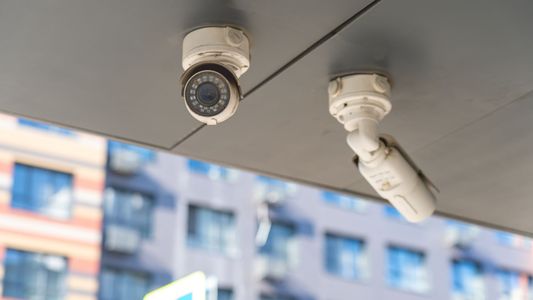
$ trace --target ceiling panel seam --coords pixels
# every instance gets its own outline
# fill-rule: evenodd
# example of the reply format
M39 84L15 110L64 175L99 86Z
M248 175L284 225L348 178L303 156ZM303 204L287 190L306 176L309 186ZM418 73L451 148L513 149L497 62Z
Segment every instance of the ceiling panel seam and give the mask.
M242 102L250 95L263 86L278 76L286 70L325 43L366 13L383 0L374 0L329 32L304 50L263 80L253 87L243 95ZM166 150L172 150L174 149L187 140L207 125L203 124L193 130L188 134L182 138L169 148Z

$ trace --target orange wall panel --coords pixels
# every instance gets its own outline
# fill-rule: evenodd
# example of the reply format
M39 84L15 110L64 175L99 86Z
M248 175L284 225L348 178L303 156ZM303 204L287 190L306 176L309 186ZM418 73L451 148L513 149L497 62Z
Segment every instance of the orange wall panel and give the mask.
M75 257L71 257L69 261L69 271L74 272L86 274L97 275L100 269L100 266L99 261L93 260L88 260Z

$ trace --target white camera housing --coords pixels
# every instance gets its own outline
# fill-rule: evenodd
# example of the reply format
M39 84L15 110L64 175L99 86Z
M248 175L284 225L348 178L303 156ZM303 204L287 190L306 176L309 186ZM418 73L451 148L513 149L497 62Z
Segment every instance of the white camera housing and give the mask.
M348 132L347 142L356 155L354 162L363 176L381 197L387 199L409 222L419 222L430 216L435 211L436 199L429 187L434 187L431 183L398 144L392 136L380 136L378 132L378 124L391 110L390 96L391 88L388 79L384 76L376 74L356 74L336 78L330 82L328 89L330 114L340 122Z
M391 136L383 135L380 140L380 149L375 152L375 156L371 160L365 161L358 157L354 161L363 176L380 196L388 200L409 222L418 222L422 221L433 214L436 206L436 199L434 194L431 190L434 186L414 163L397 142Z
M248 37L242 30L227 26L215 26L199 28L187 34L183 41L182 66L185 71L181 78L182 88L182 94L187 108L191 115L199 121L209 125L215 125L228 119L234 114L242 97L238 79L250 68L250 45Z

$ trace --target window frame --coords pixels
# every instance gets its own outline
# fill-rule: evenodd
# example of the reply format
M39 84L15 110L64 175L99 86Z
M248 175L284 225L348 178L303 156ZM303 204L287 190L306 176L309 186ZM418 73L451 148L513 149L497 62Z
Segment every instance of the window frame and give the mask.
M104 198L106 202L103 206L104 220L104 226L110 226L114 225L123 226L137 231L143 239L149 239L153 238L154 228L154 215L157 202L157 195L154 193L117 185L109 185L106 189ZM109 195L110 192L127 194L132 195L140 195L143 200L143 205L148 202L149 212L146 222L146 228L141 228L141 225L137 226L136 222L132 223L121 218L116 219L115 212L111 217L108 212L108 206L110 202ZM115 200L112 201L115 208ZM123 216L125 214L118 214L119 216ZM113 211L117 210L113 207Z
M98 299L103 300L128 300L132 298L127 298L121 299L116 296L120 296L123 291L121 286L117 286L117 278L119 275L120 282L122 285L124 280L126 280L123 275L137 275L140 277L144 277L145 283L145 288L141 296L143 296L152 289L153 281L153 274L143 270L138 270L126 268L122 268L113 266L103 266L101 270L99 275L99 279L100 285L98 293ZM108 296L104 294L106 288L105 283L106 280L103 278L107 272L113 273L114 278L111 284L110 283L111 298L105 298ZM127 294L122 296L124 297L131 296Z
M465 257L466 258L456 258L452 259L450 264L451 270L450 275L451 273L451 280L452 286L450 291L454 296L457 292L456 288L457 286L457 282L460 282L458 278L456 278L456 273L455 266L461 264L469 264L473 266L475 270L476 276L480 277L481 282L483 286L482 289L482 294L479 299L484 299L487 294L486 288L487 288L484 268L481 262L477 261L477 260ZM467 295L463 295L459 297L467 297L464 299L472 299L472 291L468 291L463 287L460 292L462 295L465 291ZM461 281L461 285L466 286L464 282Z
M73 173L67 172L60 170L29 164L22 162L17 161L13 162L12 180L10 208L27 211L55 219L68 220L72 218L75 203L74 194L74 183L75 177ZM54 189L57 188L58 181L65 181L66 191L68 199L67 206L61 210L63 215L56 215L47 211L48 203L51 199L40 199L43 195L34 195L33 189L38 181L35 177L46 175L46 180L43 185L45 187L52 185ZM23 186L19 186L19 180L24 180ZM17 191L21 187L23 191ZM22 178L18 179L20 175ZM55 175L52 177L49 175Z
M296 258L294 253L297 241L298 231L298 226L293 222L285 220L273 219L275 220L271 220L271 224L268 236L265 244L260 247L256 247L257 254L266 258L271 259L277 262L282 262L288 266L293 266L296 262ZM275 242L271 240L274 227L288 229L290 235L286 238L285 245L284 254L280 255L276 253L275 245L267 246Z
M237 216L235 212L231 210L213 208L207 205L203 205L192 202L187 205L187 234L186 238L188 247L226 255L233 255L237 248L238 243L237 238ZM210 229L203 229L204 232L198 231L199 225L201 219L206 220L211 220L207 223L211 228L216 227L218 230L215 237L209 236L210 233L205 231ZM206 215L198 215L198 212L202 212ZM212 243L211 239L216 240L216 242ZM207 214L211 217L206 218Z
M352 195L344 194L328 190L321 190L320 193L321 200L326 204L341 210L350 212L354 213L363 214L367 212L368 206L368 201L359 197ZM349 202L349 205L344 202Z
M218 287L217 290L217 300L233 300L235 297L235 293L233 289L234 288L226 287ZM224 295L228 298L221 299L221 294L226 294Z
M370 275L369 268L369 263L368 246L364 238L331 231L326 231L323 235L323 267L326 273L341 279L358 282L369 280ZM346 242L355 243L357 247L357 253L355 252L349 253L354 256L354 266L352 264L354 276L349 276L344 274L342 266L340 266L342 263L339 258L341 253L346 249ZM329 253L329 244L330 240L336 242L336 250L342 250L335 253ZM330 266L330 257L336 258L334 266ZM362 264L358 265L359 260L362 260Z
M204 177L213 180L217 180L227 182L235 182L238 176L238 171L235 169L211 163L205 161L188 158L186 161L186 167L189 173Z
M60 300L67 295L68 290L67 283L69 271L69 262L67 257L59 255L23 250L12 248L6 248L6 252L4 260L4 267L6 274L2 280L2 297L26 298L31 295L29 291L37 291L41 296L44 291L47 299ZM7 272L10 268L10 259L14 259L15 254L19 256L18 260L22 260L22 266L18 265L15 273L19 275L14 278L20 280L9 282L9 278L14 270ZM46 267L46 262L42 262L48 259L60 259L64 265L63 269L57 272L50 271L50 266ZM53 286L49 281L52 276L58 276L54 292L50 291ZM9 287L11 283L17 285L16 294L10 293ZM36 276L41 280L26 280L28 272L32 276ZM30 270L20 270L27 267L30 266ZM41 285L35 285L35 283L41 283Z
M409 292L422 295L428 294L431 290L430 271L428 264L428 257L426 251L396 244L389 244L386 248L386 273L385 271L386 279L386 283L389 288L405 292ZM405 286L395 284L391 278L396 277L404 277L405 273L404 270L409 270L408 277L413 277L413 268L411 267L399 266L403 264L397 262L393 264L391 260L393 253L390 251L398 251L395 255L404 254L404 261L407 253L414 256L408 258L413 262L415 255L420 262L420 266L415 266L421 269L422 274L417 274L422 277L423 282L413 283L417 281L412 278L407 280L403 279L399 282L403 282L405 281L410 283L409 285ZM396 272L400 270L399 275L390 275L395 272ZM422 288L416 288L417 284L422 284ZM394 268L392 267L398 263L399 268ZM396 271L392 269L398 269Z
M144 147L136 145L129 143L122 142L115 140L109 139L107 143L107 151L108 161L110 160L109 157L113 155L114 151L121 150L125 150L135 152L141 159L144 163L153 162L156 160L157 154L154 150Z
M25 128L36 130L43 132L48 132L67 137L73 137L77 134L73 130L60 126L54 125L47 123L36 121L30 119L22 118L18 118L17 121L18 126Z

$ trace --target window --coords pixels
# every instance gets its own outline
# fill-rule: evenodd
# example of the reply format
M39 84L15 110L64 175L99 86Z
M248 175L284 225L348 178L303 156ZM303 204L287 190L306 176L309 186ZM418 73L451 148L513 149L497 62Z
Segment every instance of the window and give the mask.
M482 271L480 265L474 261L462 259L453 261L452 266L452 284L453 282L452 290L453 300L481 300L485 299L485 295Z
M187 163L189 170L194 173L202 175L207 176L212 179L217 180L221 179L222 180L231 180L235 179L237 175L237 171L235 170L216 165L201 161L189 159Z
M12 190L12 199L11 206L13 207L31 211L58 218L69 218L71 214L72 202L72 175L65 173L39 168L17 163L15 164L14 179Z
M531 249L531 239L526 237L502 231L495 231L495 237L497 241L500 245L513 247L518 248L527 249Z
M471 245L472 243L480 233L480 228L477 226L453 220L446 220L446 240L450 246L454 246L460 248L465 248Z
M260 296L260 300L295 300L295 298L290 296L282 296L278 295L274 296L270 295L264 295L264 294Z
M19 118L18 120L18 124L22 126L36 129L55 133L63 135L71 136L74 135L73 131L72 131L68 129L44 123L33 121L32 120Z
M515 244L515 235L507 232L501 231L497 231L495 232L496 240L497 240L499 244L506 246L514 246Z
M367 259L364 249L364 242L360 240L331 234L326 234L326 242L325 263L327 272L348 279L362 279L367 277L368 270Z
M223 253L230 254L235 250L235 241L236 237L235 226L235 222L233 213L214 210L196 206L189 206L188 223L188 242L190 246Z
M255 188L254 192L255 199L268 202L272 204L276 204L288 199L293 195L296 190L296 185L285 181L272 178L264 176L257 176Z
M135 145L110 140L108 144L108 150L110 154L115 153L120 153L129 152L137 154L141 159L142 161L147 162L155 160L155 152L149 149Z
M527 299L529 281L530 277L524 274L517 272L505 270L498 270L496 273L496 277L498 282L499 296L498 300L520 300Z
M67 261L65 257L49 255L16 250L11 249L7 249L4 262L5 274L3 281L3 297L38 300L56 300L63 299L66 288L65 280L67 272Z
M272 262L281 263L287 266L294 262L295 258L295 245L294 240L295 234L295 230L294 226L277 222L272 222L266 243L260 248L259 253L264 256L269 258Z
M362 212L366 209L367 202L363 200L353 196L344 195L342 194L329 191L323 191L322 196L323 200L327 203L332 204L340 208L352 211L358 212Z
M219 288L217 292L217 300L233 300L233 292L231 289Z
M101 281L100 300L121 300L142 299L145 294L150 290L150 278L148 274L111 268L104 268L101 273Z
M137 230L145 239L151 235L153 208L153 200L152 196L142 193L113 188L109 188L106 193L106 201L104 202L105 216L106 224L120 225Z
M388 249L388 266L387 281L389 286L403 290L408 291L421 293L426 292L429 290L427 271L424 254L421 252L411 250L399 247L391 246Z
M404 218L397 209L392 206L388 205L385 205L384 208L384 212L385 216L386 216L393 219L397 219L404 220Z

